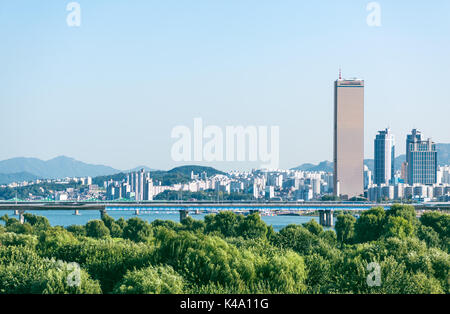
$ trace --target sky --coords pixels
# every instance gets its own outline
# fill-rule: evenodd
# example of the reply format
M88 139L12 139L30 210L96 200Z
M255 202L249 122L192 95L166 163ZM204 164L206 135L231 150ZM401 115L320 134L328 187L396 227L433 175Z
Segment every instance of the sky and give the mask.
M447 82L450 69L450 0L418 1L379 1L381 26L370 26L366 20L373 10L367 10L368 1L352 0L301 1L297 0L127 0L80 0L80 27L70 27L67 22L69 1L58 0L44 1L0 1L0 160L16 157L34 157L46 160L63 155L90 163L107 165L119 169L128 169L143 165L156 169L168 169L185 164L199 164L224 170L257 168L261 162L184 162L174 160L171 150L176 140L170 136L176 126L185 126L193 131L194 118L201 118L205 127L212 124L225 132L226 126L279 126L279 167L286 168L333 159L333 83L341 66L344 77L357 77L365 80L365 157L373 159L373 139L378 131L390 126L396 138L398 155L404 153L406 134L416 127L437 143L450 143L450 89Z

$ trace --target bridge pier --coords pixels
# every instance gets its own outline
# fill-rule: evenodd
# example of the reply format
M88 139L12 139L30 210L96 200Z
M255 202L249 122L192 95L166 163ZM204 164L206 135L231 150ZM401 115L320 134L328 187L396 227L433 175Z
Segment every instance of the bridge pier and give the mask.
M106 214L107 216L107 213L106 208L102 208L104 209L100 209L100 215L102 219L103 219Z
M333 211L331 210L319 210L319 224L325 227L333 227L334 223Z
M19 218L19 222L22 224L24 224L24 216L25 210L18 210Z
M326 212L326 221L327 227L332 227L334 226L334 222L333 211L332 212L331 210Z
M80 215L79 212L79 211L80 210L76 209L75 208L74 215L78 215L76 216Z
M179 210L180 216L180 222L181 222L188 218L189 216L189 211L187 210Z
M14 210L14 215L17 216L19 215L19 210L15 209L17 210Z
M319 223L321 226L325 226L325 211L321 210L319 210Z

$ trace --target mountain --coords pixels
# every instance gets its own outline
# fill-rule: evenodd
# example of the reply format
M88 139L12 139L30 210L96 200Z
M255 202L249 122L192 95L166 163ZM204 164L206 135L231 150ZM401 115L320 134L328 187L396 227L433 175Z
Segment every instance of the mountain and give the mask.
M0 174L6 174L21 173L25 172L40 178L48 178L52 179L68 177L82 177L89 176L93 177L98 176L119 173L119 170L106 166L89 164L75 160L75 159L63 156L61 156L50 160L45 161L35 158L14 158L2 161L0 161Z
M315 172L313 171L319 171L332 172L334 171L333 166L333 162L325 161L324 161L316 165L308 163L304 164L303 164L295 168L290 169L292 170L307 171Z
M36 176L27 172L20 172L18 173L11 173L3 174L5 173L0 173L0 184L9 184L13 182L32 181L40 178Z

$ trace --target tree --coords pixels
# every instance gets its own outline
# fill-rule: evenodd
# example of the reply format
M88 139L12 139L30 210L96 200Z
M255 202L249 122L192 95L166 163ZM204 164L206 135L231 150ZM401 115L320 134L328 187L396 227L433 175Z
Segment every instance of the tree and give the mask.
M395 204L391 206L391 207L386 213L387 217L391 217L392 216L397 217L401 217L412 223L414 223L417 221L416 216L416 212L414 207L410 205L405 205Z
M225 237L234 237L238 235L238 229L240 224L243 219L243 215L237 215L231 211L224 211L214 215L209 215L205 216L205 222L206 226L205 229L207 233L209 233L217 231L221 233Z
M79 243L77 239L73 234L61 227L54 227L50 229L43 232L39 235L39 239L37 247L37 250L41 256L49 257L50 258L55 257L56 253L61 247L73 245Z
M123 231L123 238L133 240L131 241L138 242L143 242L148 240L152 234L152 230L150 225L145 221L139 218L132 218L127 221L127 224Z
M385 219L386 214L384 209L380 207L375 207L361 214L360 218L356 221L355 226L355 238L356 242L360 243L377 240L383 233L384 229L384 225Z
M387 221L384 227L385 228L384 235L387 237L393 237L404 238L408 237L412 235L414 231L414 228L411 222L404 218L400 216L392 216L388 217Z
M107 228L102 220L92 220L87 223L85 227L86 229L86 233L88 237L97 238L104 238L109 236L110 232L108 228Z
M428 212L421 215L420 222L425 226L431 227L437 232L439 236L444 242L450 238L450 215L442 213L436 212Z
M324 230L322 226L318 223L317 222L316 220L312 219L307 223L303 224L304 227L313 234L316 235L320 235Z
M71 225L66 228L67 230L76 236L86 236L87 234L85 226L75 225Z
M11 218L8 222L6 229L8 232L12 232L18 234L32 234L33 232L33 227L28 223L23 223L23 224L17 221L15 221L11 222Z
M320 239L314 235L305 228L301 226L295 225L289 225L279 231L273 242L277 246L286 249L291 249L303 256L306 255L312 254L319 246Z
M24 216L24 221L29 223L33 228L35 230L41 231L42 230L46 230L50 228L51 226L49 221L46 217L34 215L29 213L26 213L22 216Z
M108 228L112 237L117 238L122 237L123 231L121 225L115 222L114 218L113 218L105 213L103 216L102 214L102 220L107 228Z
M261 280L266 282L272 291L287 293L294 293L298 294L306 291L305 281L307 276L305 264L303 258L297 254L291 251L286 251L281 254L277 254L270 257L258 270L258 276Z
M187 218L182 221L182 225L183 225L185 230L203 232L206 226L205 222L203 220L199 220L193 219L194 218L188 216Z
M160 226L155 232L155 240L157 248L156 255L158 263L166 263L170 265L186 279L190 284L201 285L212 283L217 283L226 286L230 286L241 288L249 284L253 283L256 277L254 261L255 256L247 250L239 250L234 246L229 244L221 238L214 236L210 236L184 231L176 232Z
M64 262L40 257L32 248L19 246L4 247L0 247L0 293L23 294L61 294L65 293L74 294L80 294L101 293L100 287L97 281L92 280L88 273L82 269ZM79 283L69 284L71 276L79 276Z
M238 235L242 236L247 239L266 238L268 230L267 226L261 218L259 214L255 213L247 216L240 223L238 230Z
M151 266L146 268L127 272L122 280L117 285L114 291L117 294L179 294L182 292L184 285L184 279L169 266Z
M421 240L425 242L426 242L429 247L440 247L441 243L441 241L439 237L439 234L431 227L430 227L420 224L417 230L417 237Z
M353 216L349 214L342 214L337 217L337 219L335 227L336 232L338 241L342 243L349 244L353 243L354 238L355 234L355 228L356 218Z

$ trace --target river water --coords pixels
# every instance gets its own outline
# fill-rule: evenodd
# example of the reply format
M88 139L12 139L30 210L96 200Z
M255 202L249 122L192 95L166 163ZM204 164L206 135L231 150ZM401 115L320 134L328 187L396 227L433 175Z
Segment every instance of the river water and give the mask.
M49 221L52 226L61 226L66 227L72 225L85 225L89 220L100 219L100 212L97 210L80 210L78 215L74 215L74 212L69 210L50 210L44 211L35 210L26 212L41 216L45 216ZM108 215L117 220L122 217L126 219L138 217L149 222L159 219L160 220L171 220L179 223L180 215L178 211L168 212L145 212L141 213L137 216L133 210L107 210ZM268 225L272 225L275 231L277 231L290 224L303 224L308 222L313 219L319 222L318 217L308 216L292 216L280 215L278 216L261 216L262 220ZM206 214L190 214L191 217L195 219L203 219ZM10 217L19 218L15 216L13 211L1 211L0 215L8 214ZM4 224L1 220L0 223Z

